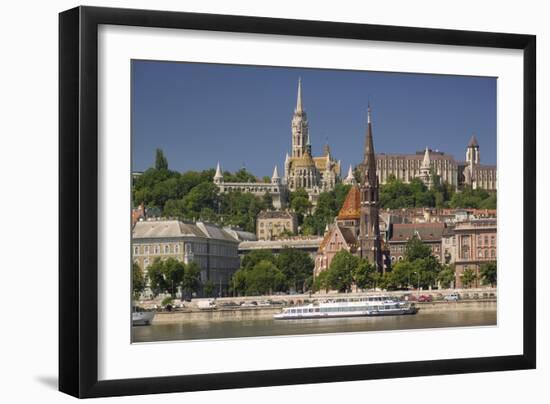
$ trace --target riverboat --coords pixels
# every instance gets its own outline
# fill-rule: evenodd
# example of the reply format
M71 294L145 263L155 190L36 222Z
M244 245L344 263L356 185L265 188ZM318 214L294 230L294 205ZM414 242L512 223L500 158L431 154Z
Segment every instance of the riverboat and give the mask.
M359 317L364 316L368 317L398 315L407 315L416 314L418 310L414 303L402 301L386 296L372 296L359 299L342 301L331 301L292 307L284 308L282 312L274 315L273 318L278 320L295 319L334 318L341 317Z
M136 311L132 312L132 325L136 326L141 325L151 325L152 322L155 315L155 312L149 311Z

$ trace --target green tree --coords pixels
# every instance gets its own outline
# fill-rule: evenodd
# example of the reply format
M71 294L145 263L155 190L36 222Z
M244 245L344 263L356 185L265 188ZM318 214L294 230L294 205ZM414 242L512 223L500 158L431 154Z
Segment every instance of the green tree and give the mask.
M167 289L167 285L164 276L164 267L163 263L160 258L156 258L147 270L147 275L150 283L150 287L152 291L155 296L161 293L164 293Z
M480 275L482 279L485 284L490 284L492 288L493 287L496 286L497 282L497 263L495 262L489 262L481 265L480 270Z
M204 284L203 289L204 295L208 297L210 297L214 295L215 287L215 285L212 280L207 280Z
M174 298L175 298L178 289L181 285L184 278L184 274L185 268L183 263L173 258L169 258L162 262L163 266L163 275L165 282L165 288L168 293Z
M361 259L355 270L353 274L353 280L356 286L361 289L367 289L374 288L376 284L375 274L377 273L375 266L369 262L365 259Z
M296 212L298 220L298 224L303 224L304 216L310 212L312 205L308 198L303 196L297 196L292 199L291 204L291 208Z
M439 273L437 278L442 288L448 289L449 288L454 285L456 275L455 274L455 269L454 265L445 265L445 266Z
M158 170L168 170L168 163L166 158L162 150L157 148L156 151L155 164L155 168Z
M285 286L285 275L271 262L266 260L262 260L253 267L246 275L246 291L248 295L260 295L271 294L275 291L282 290Z
M399 261L393 265L392 270L388 272L386 277L384 280L386 289L400 289L407 288L411 285L417 285L416 279L414 275L417 269L410 261L404 260L406 261Z
M200 278L200 268L196 262L191 262L185 266L183 276L181 280L182 298L184 293L187 296L191 295L196 292L200 290L201 283Z
M411 237L407 243L405 247L405 260L411 262L415 260L432 256L431 248L425 244L416 236Z
M243 258L241 262L241 269L246 270L244 271L250 270L258 263L265 260L275 264L276 258L274 254L273 254L271 250L262 249L260 250L254 250L246 254Z
M146 286L146 276L140 267L137 263L133 263L132 268L132 288L134 300L138 299L140 294L142 293Z
M346 292L350 291L353 280L353 275L356 271L359 264L359 258L347 251L341 250L335 254L327 271L327 283L330 289L337 290L340 292Z
M272 210L274 209L273 202L273 198L271 194L269 192L265 192L263 196L262 195L263 207L265 209Z
M292 289L296 291L304 292L305 290L306 284L312 276L314 265L314 263L310 256L307 252L292 248L284 247L276 259L276 265L284 275L286 280L286 285L285 290Z
M473 269L467 267L461 275L461 279L463 284L465 288L470 288L474 282L478 279L478 277L476 273Z
M327 282L328 274L328 270L325 270L320 273L314 278L312 288L314 292L317 292L323 290L327 293L329 288L328 281Z

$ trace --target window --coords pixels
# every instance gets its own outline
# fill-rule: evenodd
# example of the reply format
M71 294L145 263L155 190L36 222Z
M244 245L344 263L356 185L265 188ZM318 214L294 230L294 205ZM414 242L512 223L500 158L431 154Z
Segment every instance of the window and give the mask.
M491 252L491 258L495 258L495 255L496 253L494 249L492 249Z
M164 245L164 254L168 254L170 251L169 252L170 248L169 245Z
M180 247L179 244L176 244L174 247L174 251L176 254L179 253L180 248L178 247Z
M489 254L488 250L485 250L484 253L485 258L488 258Z
M144 252L145 254L149 254L150 253L150 249L148 245L144 247Z
M139 248L138 246L134 246L133 252L134 250L134 255L138 255L139 253Z

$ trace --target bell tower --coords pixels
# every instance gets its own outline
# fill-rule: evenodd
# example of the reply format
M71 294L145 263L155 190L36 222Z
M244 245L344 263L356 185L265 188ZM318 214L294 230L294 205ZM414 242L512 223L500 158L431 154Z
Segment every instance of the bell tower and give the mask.
M309 135L307 115L303 108L302 99L302 88L301 79L300 77L298 84L297 102L292 121L292 157L301 157L307 152L309 140Z
M368 109L367 129L363 165L364 170L362 174L360 189L360 215L359 248L361 258L365 258L375 265L377 271L383 272L382 256L379 223L379 184L378 177L376 173L376 161L374 152L371 117L371 109L369 104Z

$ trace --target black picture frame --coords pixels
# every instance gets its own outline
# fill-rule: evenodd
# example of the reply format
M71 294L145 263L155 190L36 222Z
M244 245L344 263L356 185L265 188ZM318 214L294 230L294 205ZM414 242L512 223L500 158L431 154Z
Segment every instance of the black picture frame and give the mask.
M88 7L78 7L59 14L59 313L59 391L81 398L299 384L511 370L536 368L536 228L536 36L527 35L389 26L176 12ZM100 24L300 36L380 41L518 49L523 51L524 68L523 111L524 173L523 206L523 355L506 356L290 369L98 381L98 136L98 28Z

